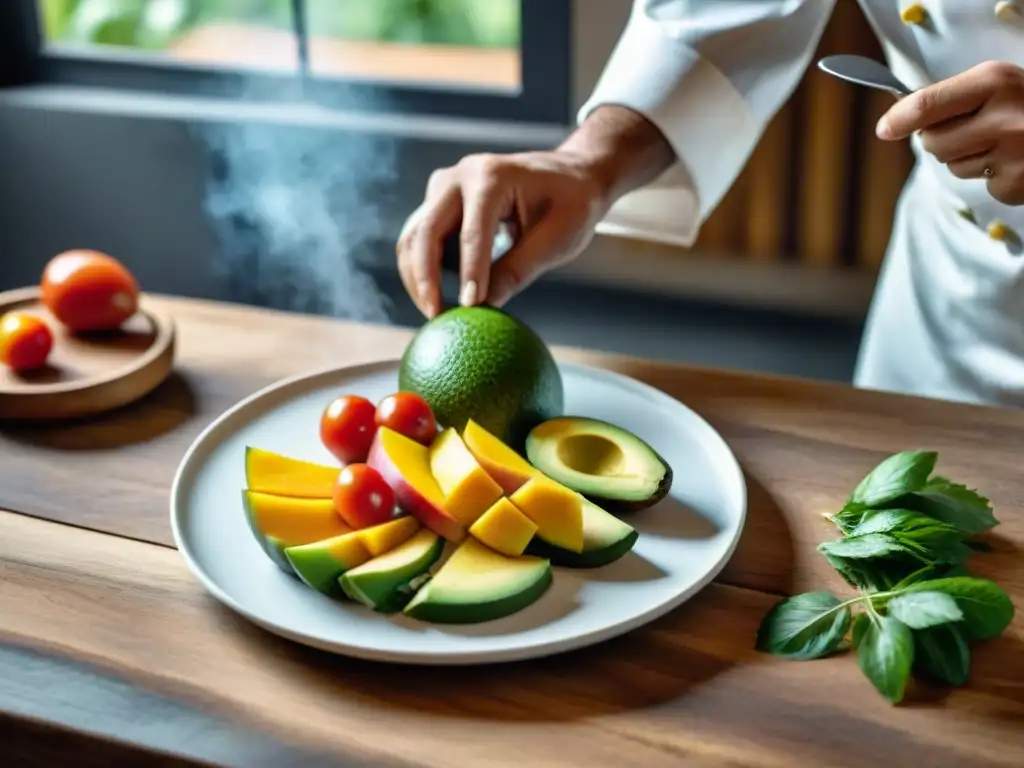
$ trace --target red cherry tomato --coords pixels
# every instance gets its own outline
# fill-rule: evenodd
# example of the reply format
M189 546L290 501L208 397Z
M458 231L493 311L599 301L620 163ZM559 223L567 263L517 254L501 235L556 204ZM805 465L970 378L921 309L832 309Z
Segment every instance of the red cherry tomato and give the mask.
M84 331L111 330L118 328L138 310L139 289L135 278L122 263L107 254L88 250L73 250L56 255L45 267L40 284L42 302L57 319L73 332Z
M376 424L393 430L425 445L431 444L437 433L437 426L435 417L428 403L420 396L411 392L398 392L383 399L378 406L376 412Z
M52 332L43 320L33 315L11 312L0 318L0 361L16 371L26 371L40 368L46 363L53 346Z
M391 487L377 470L363 463L348 464L342 469L336 482L334 492L334 505L337 512L348 525L356 529L369 527L386 522L395 516L395 495Z
M323 412L320 429L321 441L328 450L343 463L361 462L366 460L376 432L374 403L359 395L343 395L331 402Z

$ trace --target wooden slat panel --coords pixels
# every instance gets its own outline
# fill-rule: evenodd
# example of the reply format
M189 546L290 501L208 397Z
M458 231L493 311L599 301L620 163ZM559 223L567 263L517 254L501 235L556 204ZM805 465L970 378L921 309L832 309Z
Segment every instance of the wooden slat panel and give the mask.
M821 73L812 62L800 84L769 125L735 185L705 223L693 250L695 254L718 258L725 250L750 261L796 261L814 268L877 270L882 261L890 234L896 202L912 166L912 155L907 143L882 143L874 137L874 124L892 97L851 86ZM839 2L811 62L831 53L855 53L882 59L879 43L856 1Z

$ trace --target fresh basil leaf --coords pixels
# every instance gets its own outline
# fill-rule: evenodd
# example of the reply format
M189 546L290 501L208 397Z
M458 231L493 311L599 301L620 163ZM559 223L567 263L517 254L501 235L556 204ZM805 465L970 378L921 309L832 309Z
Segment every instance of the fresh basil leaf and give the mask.
M900 533L892 535L904 548L906 552L915 555L920 560L928 564L953 565L962 565L972 556L973 551L961 541L945 539L940 537L928 538L918 538Z
M852 622L851 641L852 647L856 650L859 646L868 627L871 621L870 617L865 613L858 613Z
M831 521L839 528L842 533L847 534L859 525L865 513L869 509L865 505L852 502L847 502L839 512L831 516Z
M973 577L952 577L925 581L907 586L900 594L929 591L941 592L952 597L963 614L963 630L968 640L982 640L998 636L1010 625L1015 613L1015 608L1009 596L996 584L989 580Z
M913 665L915 648L913 635L909 627L893 617L876 615L870 618L859 639L857 654L858 665L876 689L892 703L899 703L903 698Z
M963 537L955 528L917 511L898 508L869 509L863 516L859 524L851 531L851 535L862 535L870 533L897 533L936 530L948 532L959 540Z
M848 584L865 592L874 592L890 590L915 571L921 567L920 560L900 555L894 555L876 558L846 558L825 554L826 558Z
M936 680L955 686L965 685L969 672L971 658L969 645L958 624L943 624L914 632L915 646L915 668Z
M819 544L818 549L822 554L851 559L880 557L889 554L905 552L905 548L894 538L888 534L870 533L862 536L848 536L840 539Z
M900 499L901 504L953 526L967 536L973 536L998 525L999 521L995 516L989 500L977 492L943 477L937 476L932 478L920 489L909 494L908 498Z
M896 591L916 583L929 580L959 576L968 576L969 574L962 564L935 563L915 570L885 589Z
M964 563L973 553L963 542L963 534L954 527L919 512L895 508L868 511L857 527L849 535L860 536L879 533L887 534L901 544L904 550L915 555L925 563Z
M918 491L924 488L935 466L938 456L936 452L914 451L905 451L890 456L877 465L856 487L851 497L850 501L870 506L876 506L891 501L899 496Z
M955 622L962 619L963 615L954 598L948 594L936 591L914 591L895 596L886 603L887 613L913 629L922 629L942 624Z
M850 608L828 592L815 591L780 600L765 616L758 631L756 646L758 650L797 660L807 660L821 657L833 652L846 635L851 619Z

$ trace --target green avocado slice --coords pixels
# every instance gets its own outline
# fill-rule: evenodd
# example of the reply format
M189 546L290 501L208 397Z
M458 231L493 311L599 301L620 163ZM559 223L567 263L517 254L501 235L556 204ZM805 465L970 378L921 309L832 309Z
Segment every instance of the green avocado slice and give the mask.
M611 423L591 418L566 416L548 420L535 427L528 435L525 449L529 462L550 478L579 493L610 512L628 512L652 506L667 495L672 484L673 472L665 460L647 443L632 433Z
M631 551L640 534L633 527L584 498L582 506L583 528L583 549L579 553L556 546L538 536L534 537L527 548L527 554L548 559L552 565L571 568L595 568L607 565L619 559Z
M339 579L339 585L347 596L377 611L391 613L400 610L413 594L410 584L428 572L440 557L444 549L445 540L425 527L397 548L346 572Z
M509 557L498 553L473 538L465 540L430 580L420 588L404 610L405 615L427 622L455 624L477 623L499 619L513 614L535 602L545 593L553 580L549 560L531 556Z
M345 572L362 564L369 560L369 554L362 542L358 530L354 532L307 544L284 548L284 554L297 576L309 587L325 595L336 598L345 597L337 580Z

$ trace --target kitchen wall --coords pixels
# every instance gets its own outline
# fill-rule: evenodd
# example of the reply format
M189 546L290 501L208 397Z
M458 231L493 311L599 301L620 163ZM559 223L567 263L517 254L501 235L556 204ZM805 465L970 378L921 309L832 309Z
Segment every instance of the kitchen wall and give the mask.
M320 206L319 233L302 241L280 214L270 225L272 238L294 240L290 251L313 263L314 283L321 283L334 251L371 253L378 262L390 266L392 243L402 221L418 202L430 171L475 150L503 151L551 145L567 127L527 132L509 125L448 128L413 120L369 120L320 114L290 114L197 100L127 97L43 87L0 94L0 286L32 281L46 258L66 247L92 247L110 250L131 264L149 289L198 295L224 295L226 270L236 293L253 295L251 282L279 282L282 256L252 257L259 249L252 222L238 219L239 207L273 209L273 200L253 200L252 167L274 165L284 209L314 194ZM842 186L850 178L818 161L830 149L828 125L819 128L803 154L788 152L817 118L797 102L841 105L842 95L810 78L770 130L743 177L708 223L694 252L648 243L600 237L585 258L551 278L710 298L744 304L861 317L873 286L875 263L852 270L843 234L852 228L833 178ZM628 14L631 0L575 0L574 108L588 95ZM226 123L242 141L244 155L229 163L229 179L239 180L233 200L213 174L223 173L223 158L209 152L211 143L224 146ZM865 45L860 18L842 18L832 25L833 44ZM869 212L882 233L896 178L887 188L870 190L876 209ZM828 199L826 216L806 216L800 211L794 176L802 177L806 200ZM288 170L290 161L315 154L320 158L304 176ZM264 266L257 276L248 275L240 264ZM366 291L366 281L334 279ZM881 247L876 237L868 256L874 261ZM804 166L819 167L815 185ZM342 264L341 277L356 274ZM372 152L378 167L365 163Z
M404 219L420 200L429 172L474 151L507 151L548 146L567 131L566 125L531 131L508 126L469 126L466 131L385 116L353 128L353 120L301 108L288 116L197 99L149 98L39 87L0 93L0 286L31 283L48 256L68 247L92 247L111 251L129 263L151 290L206 296L223 294L224 268L239 271L234 284L245 283L241 252L267 250L254 243L252 222L238 222L238 213L264 216L262 235L269 239L293 237L298 222L283 219L303 216L302 226L318 228L288 250L366 251L369 239L377 239L376 259L391 266L394 238ZM576 105L589 90L628 13L629 0L577 0L587 5L587 26L574 46ZM277 207L296 205L304 209L270 214L274 201L256 199L260 190L245 187L261 175L265 192L282 195ZM309 222L310 207L320 208L320 221ZM288 166L305 162L305 171ZM328 253L319 258L327 270Z

